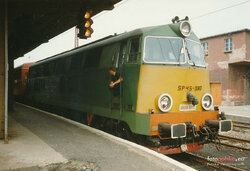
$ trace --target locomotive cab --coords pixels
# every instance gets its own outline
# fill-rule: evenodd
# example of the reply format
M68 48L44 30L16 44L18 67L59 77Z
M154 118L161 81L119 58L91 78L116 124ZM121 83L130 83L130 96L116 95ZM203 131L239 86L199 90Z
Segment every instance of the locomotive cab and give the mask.
M203 50L200 41L192 31L188 21L184 20L171 25L167 25L150 30L143 35L143 46L142 63L140 67L140 72L138 86L138 92L136 112L140 114L144 114L148 113L150 116L150 121L149 134L155 138L151 141L157 142L155 146L163 145L159 147L154 148L163 153L176 153L182 151L191 151L201 149L203 144L216 138L219 131L225 132L232 130L232 124L230 120L225 120L219 121L219 112L213 110L213 98L210 93L209 80L209 73L206 67ZM170 151L169 144L175 144Z

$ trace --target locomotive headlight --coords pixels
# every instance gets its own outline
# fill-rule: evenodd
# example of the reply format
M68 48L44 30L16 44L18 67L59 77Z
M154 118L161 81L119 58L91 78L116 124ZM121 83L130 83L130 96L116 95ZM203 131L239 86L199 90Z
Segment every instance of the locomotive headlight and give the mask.
M211 109L213 106L213 97L208 93L207 93L203 95L202 100L202 107L206 110L211 110Z
M182 21L180 25L180 30L182 35L186 37L190 35L191 33L191 26L189 22L187 21Z
M158 100L158 105L159 109L163 112L167 112L172 108L173 102L172 98L169 94L165 93L161 95Z

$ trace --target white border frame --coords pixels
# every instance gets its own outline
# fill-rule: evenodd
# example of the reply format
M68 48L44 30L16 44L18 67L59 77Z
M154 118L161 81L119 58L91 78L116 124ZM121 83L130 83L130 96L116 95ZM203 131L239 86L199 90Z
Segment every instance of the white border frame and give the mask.
M219 123L219 133L228 132L232 131L233 129L233 125L232 120L220 120ZM221 123L226 121L230 121L231 123L231 130L227 131L221 131Z
M202 97L202 101L201 102L203 109L207 110L208 111L212 109L213 107L213 98L211 94L209 93L205 93ZM206 96L210 96L212 101L211 104L212 105L208 108L203 105L203 101L205 97Z
M158 107L162 112L166 113L167 112L172 108L173 104L173 100L171 96L167 93L163 93L163 95L162 93L158 99ZM162 109L160 106L160 99L164 96L170 97L169 98L171 102L170 107L166 110Z
M171 138L173 139L186 137L186 124L184 123L180 123L178 124L171 124ZM180 137L173 137L173 126L175 126L176 125L184 125L185 127L185 135Z

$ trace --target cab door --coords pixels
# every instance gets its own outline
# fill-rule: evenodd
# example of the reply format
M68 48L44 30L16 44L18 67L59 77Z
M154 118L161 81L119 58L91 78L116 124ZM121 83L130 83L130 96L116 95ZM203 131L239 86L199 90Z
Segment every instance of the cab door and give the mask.
M125 111L130 112L136 112L137 94L138 82L140 70L141 58L142 51L141 48L141 37L139 36L135 36L137 37L132 37L128 39L127 49L127 53L125 59L124 58L123 71L123 79L124 77L123 86L123 104L122 104Z
M122 42L117 50L114 55L114 57L112 61L112 67L113 65L116 69L116 73L117 72L119 73L121 78L123 78L123 64L125 59L127 47L127 42L125 41L123 42ZM123 92L123 80L120 84L120 90L118 95L112 95L111 105L111 109L114 110L119 110L121 115L121 113Z

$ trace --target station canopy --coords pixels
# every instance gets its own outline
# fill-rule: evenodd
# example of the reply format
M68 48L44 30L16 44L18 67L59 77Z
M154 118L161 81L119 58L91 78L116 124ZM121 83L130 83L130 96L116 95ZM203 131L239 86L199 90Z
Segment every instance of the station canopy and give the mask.
M79 19L79 15L83 13L88 10L92 10L94 16L104 10L112 10L115 4L122 0L7 0L8 6L8 36L9 54L9 58L14 59L21 56L35 48L41 44L46 42L50 39L71 28L77 25Z

